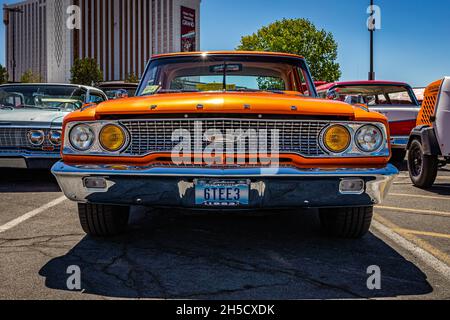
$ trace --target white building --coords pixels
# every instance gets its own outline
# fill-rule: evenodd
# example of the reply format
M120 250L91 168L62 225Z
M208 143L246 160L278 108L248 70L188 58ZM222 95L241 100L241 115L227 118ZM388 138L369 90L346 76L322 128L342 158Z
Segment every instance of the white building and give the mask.
M141 75L146 63L153 54L171 52L200 50L200 0L28 0L6 7L12 9L19 9L23 12L10 12L9 17L5 16L6 26L6 61L11 80L19 81L22 74L28 70L38 73L48 82L68 82L70 78L70 70L75 58L94 57L102 69L105 81L122 80L129 74Z

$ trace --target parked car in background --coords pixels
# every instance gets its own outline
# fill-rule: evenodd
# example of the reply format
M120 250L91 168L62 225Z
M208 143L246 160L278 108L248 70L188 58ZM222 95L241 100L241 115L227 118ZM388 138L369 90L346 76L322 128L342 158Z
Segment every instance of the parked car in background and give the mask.
M424 96L425 88L421 87L416 87L418 88L413 88L414 93L416 96L417 100L420 106L421 104L422 106L423 99L424 101Z
M21 168L50 168L60 157L60 149L62 133L62 122L64 117L71 112L82 108L84 104L99 103L108 99L101 90L87 86L64 84L10 84L0 86L0 167Z
M284 53L252 52L191 52L155 56L148 65L139 87L137 97L110 101L100 104L95 108L73 112L64 119L63 159L51 169L68 199L78 202L79 221L86 233L96 236L110 236L123 232L127 226L130 206L137 205L153 207L179 207L188 209L233 210L292 208L319 208L322 225L331 235L349 238L361 238L370 228L374 205L383 201L398 170L388 163L390 156L388 122L384 115L341 102L318 99L306 62L302 57Z
M120 81L115 81L111 82L105 82L98 85L98 88L105 92L109 99L116 99L130 97L134 97L137 89L138 85L137 83L127 83Z
M422 188L428 188L433 185L437 176L439 166L444 166L450 163L450 77L445 77L429 85L426 89L424 95L424 99L417 121L417 126L412 132L408 144L408 167L411 179L415 186Z
M331 83L318 87L317 90L320 97L335 99L349 103L354 104L366 105L370 110L379 112L388 117L391 137L391 143L393 150L392 161L397 162L404 161L406 154L406 148L410 133L416 125L416 120L420 109L420 105L412 89L408 84L400 82L384 81L353 81L349 82L339 82Z

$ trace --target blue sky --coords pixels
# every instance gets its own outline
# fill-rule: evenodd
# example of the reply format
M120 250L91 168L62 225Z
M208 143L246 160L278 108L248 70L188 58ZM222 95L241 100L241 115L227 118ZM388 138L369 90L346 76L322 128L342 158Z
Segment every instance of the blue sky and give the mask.
M201 50L211 50L234 49L239 43L241 36L253 33L262 26L283 18L308 18L319 28L323 28L333 33L339 45L339 62L341 66L343 80L366 79L369 67L369 35L366 26L368 0L275 0L202 0L201 25ZM447 23L450 6L450 0L375 0L375 4L380 5L382 12L382 29L375 34L375 66L378 79L406 81L415 86L423 86L445 75L450 75L450 36ZM4 64L4 27L1 22L0 33L0 63ZM0 0L0 4L15 2L8 0Z

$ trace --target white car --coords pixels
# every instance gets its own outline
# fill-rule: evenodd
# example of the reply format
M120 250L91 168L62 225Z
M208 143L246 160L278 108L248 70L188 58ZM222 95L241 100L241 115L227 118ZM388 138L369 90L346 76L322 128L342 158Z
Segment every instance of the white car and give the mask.
M411 131L416 125L416 120L420 109L420 105L413 90L407 83L388 81L375 81L353 81L329 83L318 87L317 90L320 97L340 100L355 105L365 105L372 111L376 111L382 113L388 118L391 137L391 145L393 150L392 159L395 162L402 162L406 155L406 148Z
M49 168L60 159L60 153L62 122L65 115L81 108L87 104L93 103L95 104L107 100L107 96L100 90L92 87L67 84L9 84L0 86L0 168L33 168L38 169Z

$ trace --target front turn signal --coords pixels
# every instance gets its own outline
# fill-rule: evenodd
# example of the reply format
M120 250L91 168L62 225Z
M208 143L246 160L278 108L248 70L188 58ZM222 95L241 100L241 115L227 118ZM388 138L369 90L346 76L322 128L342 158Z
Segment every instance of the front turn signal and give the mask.
M120 150L124 145L126 141L126 136L124 130L120 126L113 124L109 124L104 126L101 131L99 136L99 140L103 148L108 151L112 152L116 152Z
M323 136L323 144L330 152L335 153L341 153L347 150L350 145L351 141L351 136L349 130L345 127L341 125L333 125L327 128Z

